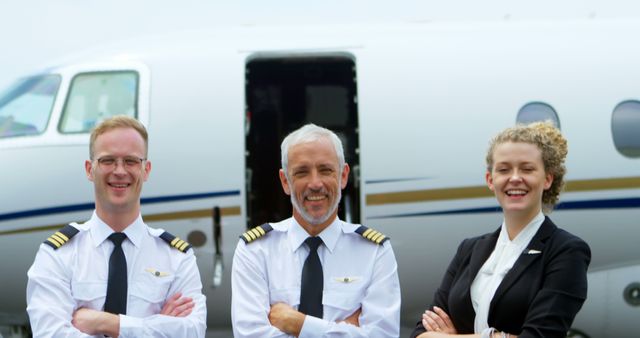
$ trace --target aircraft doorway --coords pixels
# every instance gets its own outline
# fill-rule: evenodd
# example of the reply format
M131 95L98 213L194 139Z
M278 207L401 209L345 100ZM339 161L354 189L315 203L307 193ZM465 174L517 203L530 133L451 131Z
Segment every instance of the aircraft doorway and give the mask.
M332 56L276 57L258 57L248 60L246 67L246 138L245 143L247 227L251 228L264 223L279 221L292 216L290 197L283 192L278 176L280 166L280 144L286 135L305 124L312 123L333 130L342 140L345 153L345 160L352 167L348 184L344 190L338 213L341 219L355 223L360 223L359 141L358 128L356 78L355 62L352 57L346 55Z

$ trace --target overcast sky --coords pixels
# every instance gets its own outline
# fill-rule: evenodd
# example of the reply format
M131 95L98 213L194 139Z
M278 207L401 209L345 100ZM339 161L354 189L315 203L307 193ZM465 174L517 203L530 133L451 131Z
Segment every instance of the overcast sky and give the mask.
M539 0L535 1L515 0L439 0L329 0L315 1L293 0L240 0L236 1L194 0L169 1L163 0L7 0L0 2L0 91L17 77L46 66L53 60L69 54L105 43L137 36L190 29L200 29L215 25L292 23L315 24L338 22L403 22L453 20L496 20L507 18L513 20L542 17L557 18L580 17L596 17L600 18L639 15L640 2L631 0Z

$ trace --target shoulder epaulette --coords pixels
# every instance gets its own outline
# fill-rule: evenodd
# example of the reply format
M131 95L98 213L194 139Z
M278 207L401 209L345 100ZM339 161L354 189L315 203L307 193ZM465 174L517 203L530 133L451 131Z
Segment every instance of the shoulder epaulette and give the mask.
M374 230L362 225L354 231L362 236L362 237L367 239L377 244L382 245L385 241L389 240L389 237L375 230Z
M74 227L70 225L66 225L66 226L56 232L47 238L43 243L51 246L55 250L66 244L69 240L80 231Z
M252 242L257 239L261 238L269 232L273 230L273 228L270 224L266 223L259 226L253 228L247 231L240 236L241 239L247 244L251 243Z
M192 246L187 242L165 231L159 237L169 244L171 246L181 251L181 252L186 253Z

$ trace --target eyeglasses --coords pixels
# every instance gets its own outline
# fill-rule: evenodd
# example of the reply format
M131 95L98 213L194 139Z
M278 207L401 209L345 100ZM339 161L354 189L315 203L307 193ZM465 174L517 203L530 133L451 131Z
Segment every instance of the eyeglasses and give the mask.
M101 170L106 171L110 171L115 170L121 161L123 166L127 171L139 170L142 166L142 162L146 161L146 158L142 158L130 156L119 158L114 157L110 156L106 156L96 159L96 160Z

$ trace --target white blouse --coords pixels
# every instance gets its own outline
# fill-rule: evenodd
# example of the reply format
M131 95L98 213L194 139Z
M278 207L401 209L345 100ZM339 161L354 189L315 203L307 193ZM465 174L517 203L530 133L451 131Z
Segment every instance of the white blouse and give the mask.
M544 215L541 210L535 218L512 240L509 239L506 225L503 221L498 239L495 248L490 256L480 269L471 286L471 300L476 315L474 323L474 329L476 333L480 333L484 329L489 327L488 322L488 317L490 305L493 298L498 287L515 262L525 249L544 221Z

